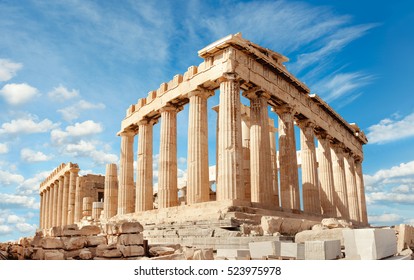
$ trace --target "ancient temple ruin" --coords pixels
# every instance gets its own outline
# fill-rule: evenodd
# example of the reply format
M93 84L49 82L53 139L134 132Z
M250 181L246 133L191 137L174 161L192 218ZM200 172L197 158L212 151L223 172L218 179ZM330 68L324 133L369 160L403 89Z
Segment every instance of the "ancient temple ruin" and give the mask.
M40 228L71 224L82 220L82 198L93 197L92 201L99 202L103 198L103 212L95 217L103 221L118 220L136 220L148 225L204 221L206 226L212 224L230 228L255 218L247 218L242 214L275 216L319 222L326 217L340 218L361 226L368 226L362 168L363 154L362 146L367 143L366 137L356 124L348 123L316 94L311 94L309 88L287 71L283 64L288 59L280 54L257 45L236 34L225 37L197 52L204 61L198 66L191 66L183 75L179 74L129 107L118 134L121 138L120 167L113 164L107 165L104 194L98 189L95 194L84 195L78 194L81 178L77 180L78 166L70 163L59 167L40 185L41 205ZM184 201L178 198L177 173L177 114L189 103L188 144L188 175ZM213 109L217 112L216 186L215 195L211 195L208 155L208 113L206 100L215 94L219 94L219 104ZM153 125L160 122L159 177L157 195L157 209L154 208L153 167L153 132ZM134 141L138 134L136 178L134 180ZM296 150L295 125L300 129L300 151ZM250 106L241 105L241 95L250 100ZM277 127L273 120L274 115L278 117ZM298 168L301 168L301 188Z

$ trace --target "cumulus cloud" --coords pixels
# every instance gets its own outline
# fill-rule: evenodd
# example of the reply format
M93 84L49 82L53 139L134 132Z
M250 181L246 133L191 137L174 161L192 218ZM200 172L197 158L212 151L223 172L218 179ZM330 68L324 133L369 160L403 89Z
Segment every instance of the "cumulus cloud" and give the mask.
M398 166L394 166L388 169L382 169L378 171L373 175L364 175L365 184L368 185L384 184L392 182L394 183L399 181L394 179L404 179L404 177L413 178L414 176L414 160L406 163L402 163Z
M8 123L2 123L0 130L0 134L13 134L15 135L20 134L24 134L43 133L55 128L59 125L54 123L48 119L45 119L41 121L38 121L36 116L26 116L26 117L18 119L13 120Z
M102 125L91 120L88 120L81 123L76 123L72 126L67 126L64 132L60 129L55 129L51 131L51 139L53 143L59 145L65 143L77 142L73 140L83 137L92 135L97 134L103 131Z
M39 203L37 203L33 197L32 197L21 195L10 194L0 193L0 207L3 208L22 208L39 209Z
M12 232L13 232L13 231L12 227L11 227L7 225L0 225L0 235L6 235Z
M20 223L25 222L25 219L22 217L20 217L16 215L12 214L7 217L7 223L12 224Z
M65 148L65 152L69 154L74 157L82 157L91 158L95 164L113 163L118 161L118 156L101 150L98 150L96 146L98 144L93 142L82 140L76 143L68 144Z
M18 231L22 233L26 233L26 234L31 232L34 233L36 231L37 227L38 226L34 224L22 223L18 223L15 225Z
M8 152L9 151L8 148L7 144L3 143L0 143L0 154L4 154Z
M42 181L47 178L47 176L52 172L50 171L44 171L34 175L33 177L26 179L17 186L16 190L16 194L18 195L27 196L34 195L38 195L39 186Z
M16 75L17 71L21 69L24 66L20 63L17 63L7 59L0 59L0 81L2 82L7 81L11 79Z
M53 157L49 156L48 156L43 153L39 151L36 152L36 151L26 148L25 148L21 150L20 155L22 160L26 162L40 162L49 160Z
M374 144L383 144L407 138L414 136L414 113L412 113L399 120L397 115L392 116L394 117L383 119L377 124L370 126L367 130L367 138L369 139L369 143Z
M71 121L75 119L79 118L81 112L86 110L99 109L104 109L105 105L102 103L91 103L84 100L81 100L75 104L62 109L59 109L58 112L61 113L63 118L67 121Z
M61 85L58 85L60 86L54 88L53 90L48 93L48 96L55 101L63 102L69 99L79 96L79 91L74 89L70 90L69 90L65 87Z
M373 215L368 217L368 220L369 222L374 224L379 223L387 223L394 224L397 222L402 220L402 217L396 214L382 214L380 215Z
M0 170L0 186L7 186L11 185L20 184L24 182L24 178L22 175L18 174L14 174L7 171Z
M28 102L29 100L38 95L39 95L39 93L37 89L25 83L20 84L16 84L12 83L14 84L6 84L0 91L0 95L2 95L6 101L8 103L12 105L17 105Z

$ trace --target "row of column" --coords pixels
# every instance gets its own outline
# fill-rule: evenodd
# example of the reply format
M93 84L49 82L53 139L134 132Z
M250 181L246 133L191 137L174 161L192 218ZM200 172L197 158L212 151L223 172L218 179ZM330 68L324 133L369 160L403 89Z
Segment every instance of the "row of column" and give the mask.
M71 170L65 173L57 180L45 188L43 192L40 193L40 228L48 228L56 226L68 225L80 220L79 216L82 211L82 202L79 202L76 198L80 196L79 189L77 182L79 169L77 168L72 168Z
M307 120L295 120L294 110L288 106L278 106L272 109L278 114L280 182L280 208L300 211L300 198L294 125L295 121L300 128L302 171L303 208L305 212L349 219L358 222L367 223L364 188L360 161L356 161L339 143L335 143L328 135L321 133L315 134L315 124ZM219 113L217 131L217 200L245 200L248 196L251 202L259 203L265 206L279 206L279 197L276 161L275 142L269 129L268 104L269 94L257 88L244 92L245 96L250 99L250 126L249 130L250 164L249 168L243 165L245 160L241 115L240 84L235 74L229 73L220 79ZM121 133L121 152L118 205L118 214L146 211L152 209L152 175L153 135L152 131L155 120L149 119L138 123L139 138L138 143L136 192L134 195L133 162L133 152L134 132L128 131ZM189 94L188 161L187 204L209 201L207 110L207 98L214 92L200 89ZM177 205L177 131L176 114L180 109L170 104L160 110L161 120L158 191L159 209ZM250 180L245 173L245 169L250 169ZM315 147L315 136L318 140L318 148Z

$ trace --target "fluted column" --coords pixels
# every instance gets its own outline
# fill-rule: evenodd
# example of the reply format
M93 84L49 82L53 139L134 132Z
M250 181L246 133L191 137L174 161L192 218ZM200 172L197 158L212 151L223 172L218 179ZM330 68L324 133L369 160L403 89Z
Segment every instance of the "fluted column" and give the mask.
M52 185L51 185L47 188L48 198L48 206L47 211L48 209L47 218L47 228L53 227L52 226L52 216L53 208L52 206L53 200Z
M274 127L274 121L273 119L269 119L269 134L271 157L272 182L272 194L273 192L272 204L277 207L279 207L280 206L279 201L279 189L278 174L277 157L276 138L277 128Z
M44 195L43 191L41 192L40 193L40 205L39 214L40 212L39 217L39 229L43 229L44 228L43 223L44 217L43 219L44 205Z
M62 205L62 225L68 225L68 214L69 196L69 186L70 176L69 172L66 172L64 175L64 181Z
M135 208L135 212L140 212L149 210L153 209L153 125L155 122L155 120L144 120L138 123L139 136L138 137L137 164L136 196Z
M107 164L106 167L105 181L104 190L104 219L109 219L117 214L118 202L118 185L117 168L116 164Z
M82 187L81 182L81 178L79 177L76 178L75 196L74 215L74 222L80 222L82 218L83 197L84 196Z
M57 215L57 226L61 226L62 224L62 208L64 185L64 177L62 176L60 176L58 182L58 190L57 209L56 208Z
M168 104L160 110L161 116L160 142L159 163L158 197L158 206L160 209L178 205L177 173L177 144L176 121L177 108Z
M359 207L360 219L363 225L368 225L367 211L365 194L365 190L363 177L362 168L362 160L358 158L358 159L355 160L355 169L356 181L358 196Z
M52 214L52 226L57 226L57 212L58 194L58 190L59 182L60 181L56 180L53 185L53 200L52 205L53 209Z
M347 190L345 173L344 158L344 154L343 147L339 144L331 144L331 150L333 169L334 184L336 197L335 202L337 209L337 215L345 219L349 219L349 209L347 195Z
M242 107L241 121L242 133L242 138L243 160L243 178L245 193L245 201L251 201L251 194L250 161L250 107Z
M267 93L253 89L249 92L243 94L250 99L250 144L251 182L251 201L268 205L272 205L273 193L271 161L270 140L269 135L268 106L267 101L270 97Z
M210 91L201 90L197 90L189 93L189 113L188 136L188 157L187 161L188 165L187 194L187 204L191 204L209 201L209 176L208 153L208 130L207 107L207 98L214 93Z
M321 214L321 207L319 191L319 185L317 167L316 151L314 141L315 141L314 132L314 124L308 121L302 121L298 123L300 129L301 155L302 181L303 203L304 212L312 213L317 214Z
M335 204L335 194L333 174L331 150L329 137L324 133L318 133L316 135L318 139L317 157L319 165L318 172L318 176L320 183L320 198L321 202L322 214L323 214L329 217L337 217L337 212Z
M74 221L75 203L76 180L78 176L79 168L75 167L74 167L70 170L69 185L68 205L68 213L67 224L72 224L76 221Z
M345 154L345 171L347 190L347 195L349 210L349 215L351 220L357 223L360 223L359 209L358 194L356 182L355 171L355 166L354 159L347 151Z
M240 83L236 78L236 74L226 74L224 78L220 80L219 114L218 159L219 170L218 168L217 197L217 201L228 200L243 200L245 196L242 174L243 170L242 162L243 156L242 144L241 125Z
M280 177L281 207L285 209L300 210L300 199L298 181L298 171L295 140L294 129L294 117L293 110L286 106L276 107L275 110L279 117L279 123L278 127L279 133L279 153Z
M216 187L216 191L217 193L218 178L219 160L218 162L219 140L219 116L219 106L217 105L211 108L217 113L216 130L216 154L215 156L216 160L215 173ZM217 198L216 199L217 201Z
M117 211L118 215L126 214L134 212L135 208L134 203L134 185L133 156L133 147L134 137L135 133L131 131L125 131L120 134L121 138L120 170L119 179L118 202L118 209Z

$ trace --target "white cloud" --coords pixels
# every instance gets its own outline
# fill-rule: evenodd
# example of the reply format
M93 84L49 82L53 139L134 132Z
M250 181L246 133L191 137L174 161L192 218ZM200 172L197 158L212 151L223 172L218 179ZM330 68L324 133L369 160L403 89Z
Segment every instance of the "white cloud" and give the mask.
M7 223L12 224L20 223L25 222L25 219L14 214L7 216Z
M20 84L16 84L12 83L14 84L6 84L0 91L0 95L1 95L5 98L6 102L12 105L17 105L28 102L29 100L38 95L39 95L39 93L37 89L25 83Z
M373 215L368 217L368 221L371 223L394 223L399 221L403 218L402 217L396 214L383 214L379 215Z
M11 122L2 124L0 130L0 134L24 134L43 133L48 131L58 126L58 124L54 123L48 119L45 119L39 122L37 120L37 116L26 116L28 117L12 120Z
M340 73L331 75L321 80L316 84L314 85L314 89L327 103L346 96L346 101L349 103L356 99L357 96L349 96L350 94L354 94L356 90L372 82L374 78L373 76L365 74L361 72L353 72L349 73Z
M16 193L19 195L27 196L34 195L38 195L39 187L40 183L45 179L47 178L51 172L52 171L44 171L34 175L32 178L26 179L21 183L20 183L16 189Z
M17 71L21 69L23 65L21 63L17 63L7 59L0 59L0 81L2 82L7 81L11 79L15 76Z
M51 131L51 136L52 142L59 145L61 144L73 142L77 139L81 137L97 134L103 131L102 125L91 120L88 120L81 123L76 123L72 126L66 127L65 131L59 130L61 129L56 129Z
M13 230L10 226L6 225L0 225L0 235L6 235L13 232Z
M71 106L61 109L58 110L59 113L61 113L63 118L67 121L71 121L75 119L79 118L81 112L85 110L100 109L104 109L105 105L102 103L91 103L84 100L80 100L79 102Z
M49 156L48 156L39 151L37 151L37 152L27 148L25 148L21 150L20 155L22 160L26 162L38 162L50 160L53 157Z
M82 140L77 143L72 144L68 144L65 148L65 152L69 154L74 157L84 157L92 159L95 164L101 164L118 162L118 156L101 150L98 150L95 143Z
M8 153L9 150L7 144L3 143L0 143L0 154L3 154Z
M392 180L398 178L405 177L414 177L414 161L412 161L405 163L401 163L400 165L391 167L390 169L382 169L378 171L373 175L364 175L365 184L368 185L375 185L381 183L381 184L388 183ZM394 180L393 183L398 182Z
M369 143L374 144L382 144L391 142L407 138L414 136L414 113L411 113L400 120L394 118L387 118L382 120L377 124L370 126L367 130L367 136Z
M404 194L400 193L384 192L374 192L372 193L367 193L366 196L367 203L370 204L377 202L386 202L404 204L414 204L414 194Z
M18 174L14 174L7 171L0 170L0 186L7 186L16 184L20 184L24 182L24 178L22 175Z
M59 87L55 87L52 91L51 90L48 94L49 97L56 101L63 102L69 99L79 96L79 91L74 89L70 90L69 90L65 87L61 85L57 86Z
M19 232L24 233L31 233L29 232L35 233L36 229L37 229L37 225L33 224L23 223L17 223L15 226Z
M33 197L30 197L22 195L18 195L10 194L0 193L0 208L23 208L38 209L39 207L39 203L37 203Z

